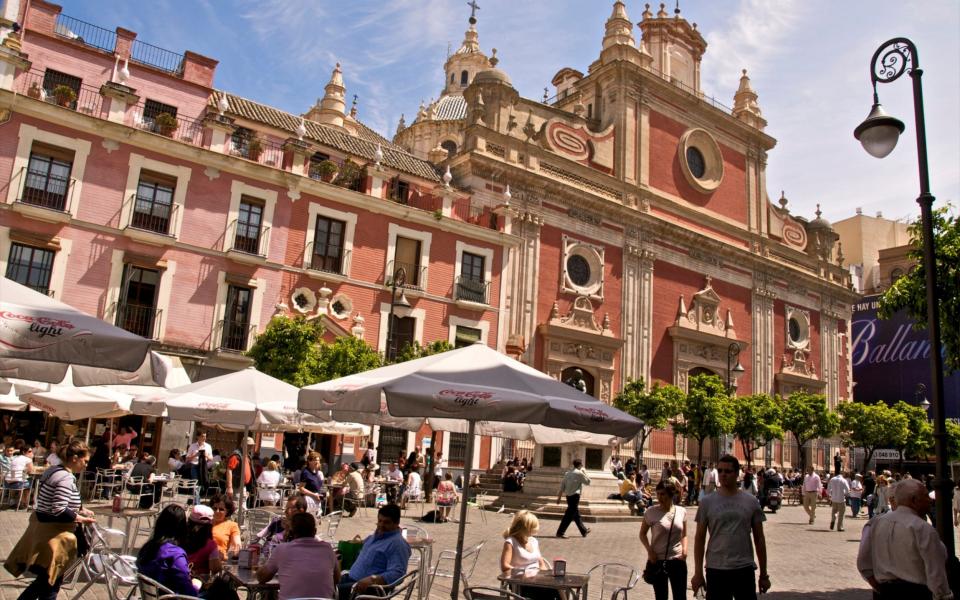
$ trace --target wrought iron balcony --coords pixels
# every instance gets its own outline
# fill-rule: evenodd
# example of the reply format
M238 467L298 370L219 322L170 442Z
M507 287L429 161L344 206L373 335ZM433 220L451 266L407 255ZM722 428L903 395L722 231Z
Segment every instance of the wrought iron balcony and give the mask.
M119 327L142 337L153 339L159 339L158 328L162 311L152 306L121 302L116 305L116 319L115 324Z
M218 326L221 332L219 349L240 352L246 351L251 337L255 334L256 326L245 321L240 321L225 319L218 322Z
M462 301L472 302L480 304L489 304L488 298L489 282L463 276L459 276L456 281L455 288L455 299Z

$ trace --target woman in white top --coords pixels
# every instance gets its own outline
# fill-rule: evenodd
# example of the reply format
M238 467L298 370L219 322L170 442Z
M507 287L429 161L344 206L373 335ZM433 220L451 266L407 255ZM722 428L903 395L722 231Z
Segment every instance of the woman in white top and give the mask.
M257 479L258 488L257 491L258 498L261 502L273 505L279 502L280 496L279 492L276 488L280 485L281 476L278 470L278 464L274 461L269 461L260 475Z
M422 499L422 480L420 474L415 470L411 470L407 476L406 485L401 498L401 508L405 510L407 501L411 499L415 501Z
M674 600L686 598L687 564L687 529L684 508L673 503L673 487L662 481L656 486L658 504L647 509L644 514L644 519L640 532L640 539L647 552L647 563L665 563L666 575L657 578L653 584L656 600L668 600L668 583Z
M48 452L46 459L47 464L52 467L61 465L63 462L58 455L59 450L59 446L58 441L54 440L50 442Z
M502 533L505 540L503 545L500 562L502 574L507 575L511 573L535 572L541 569L547 570L551 568L549 564L541 555L538 541L535 536L539 529L539 523L537 517L532 513L526 510L521 510L515 514L509 528ZM521 586L519 592L522 596L536 600L544 600L558 597L556 590L531 586Z
M877 485L875 490L876 502L875 512L879 514L887 512L891 509L890 503L891 491L891 487L889 481L885 475L880 475L877 480Z
M849 502L853 518L858 518L861 506L864 487L862 481L862 476L858 473L856 473L850 482L850 490L848 494Z

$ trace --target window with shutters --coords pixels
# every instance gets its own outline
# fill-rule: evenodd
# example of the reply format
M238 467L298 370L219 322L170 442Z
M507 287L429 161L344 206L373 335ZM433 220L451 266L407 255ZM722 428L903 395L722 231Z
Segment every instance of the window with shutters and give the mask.
M161 274L159 270L150 269L132 264L126 264L124 270L120 297L117 307L116 325L126 330L146 338L156 338L155 326L159 317L159 311L156 305Z
M419 240L398 236L396 242L393 265L390 273L395 275L402 268L406 279L405 280L404 286L409 287L420 287L421 240Z
M222 326L221 348L236 351L246 351L248 346L251 318L251 306L253 290L249 288L230 284L228 288L225 315Z
M407 436L407 431L391 427L381 426L379 430L379 436L378 455L381 465L384 466L390 462L397 462L400 456L406 458Z
M59 211L66 211L68 195L71 185L71 174L74 152L39 142L33 143L24 181L21 202Z
M133 212L131 216L131 226L136 228L163 234L169 234L172 214L174 207L173 199L176 186L176 179L148 171L141 171Z
M7 278L49 296L51 291L49 288L55 254L52 250L30 246L18 243L11 243L6 273Z
M260 254L260 242L262 227L264 207L263 203L249 197L243 196L239 205L233 249L252 254Z
M343 268L344 235L346 227L346 222L318 215L316 222L311 263L312 269L334 273L343 273Z
M466 458L467 445L469 441L469 435L466 433L450 432L449 446L448 451L448 464L451 468L464 466Z

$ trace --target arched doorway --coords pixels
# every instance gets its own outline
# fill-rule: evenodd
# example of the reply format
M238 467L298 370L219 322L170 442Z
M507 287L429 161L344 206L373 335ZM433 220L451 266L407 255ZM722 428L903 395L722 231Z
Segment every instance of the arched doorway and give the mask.
M585 385L585 393L592 396L595 396L595 377L588 371L580 367L572 366L564 369L561 373L561 381L567 383L578 378L582 379Z

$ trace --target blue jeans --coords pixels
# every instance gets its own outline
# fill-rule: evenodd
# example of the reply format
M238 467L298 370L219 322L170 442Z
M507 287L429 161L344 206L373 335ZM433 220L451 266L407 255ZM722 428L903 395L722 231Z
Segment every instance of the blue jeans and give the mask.
M861 498L850 497L849 501L853 517L858 517L861 506Z

